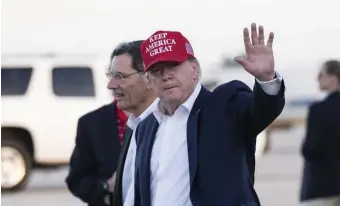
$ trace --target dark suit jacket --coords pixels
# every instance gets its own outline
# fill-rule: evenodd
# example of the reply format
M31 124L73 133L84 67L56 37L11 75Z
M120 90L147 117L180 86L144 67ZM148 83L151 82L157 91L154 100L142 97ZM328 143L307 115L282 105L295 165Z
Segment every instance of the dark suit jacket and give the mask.
M108 194L104 189L103 184L105 182L112 176L116 169L121 146L119 141L115 107L113 103L112 103L86 114L79 119L76 137L76 143L70 162L70 166L69 173L66 179L67 186L71 193L91 206L105 206L104 196Z
M118 162L118 165L116 173L116 179L115 186L112 203L113 203L113 206L123 206L122 197L122 180L125 162L128 150L131 140L133 132L130 128L127 128L124 135L124 143L122 147Z
M302 148L302 154L305 160L304 165L303 178L302 182L301 195L300 199L303 201L320 197L324 197L340 195L340 92L334 92L328 96L325 100L314 104L310 107L307 122L307 130L305 139Z
M189 161L190 182L191 186L190 193L190 198L193 206L259 206L260 204L256 193L253 187L254 183L255 159L254 155L255 151L256 136L272 122L282 111L285 103L284 94L284 85L283 81L279 94L273 96L267 95L256 81L253 92L243 82L237 81L233 81L217 87L213 92L208 91L203 86L194 104L187 123L187 137ZM136 131L137 146L135 184L135 200L136 206L150 206L150 159L153 143L159 124L154 116L150 115L144 121L140 123Z

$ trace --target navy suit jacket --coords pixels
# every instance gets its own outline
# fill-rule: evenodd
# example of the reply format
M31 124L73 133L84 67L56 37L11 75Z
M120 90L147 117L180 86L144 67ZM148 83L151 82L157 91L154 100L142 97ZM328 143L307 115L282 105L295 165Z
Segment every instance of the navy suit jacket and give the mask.
M187 123L187 137L189 161L190 182L191 186L190 193L190 198L193 206L261 206L253 186L254 184L255 161L254 153L255 153L256 136L268 126L282 111L285 103L284 94L285 87L283 81L278 95L269 95L264 92L259 84L256 81L253 92L244 83L235 80L217 87L212 93L203 87L202 88L194 104ZM152 114L140 123L136 131L137 147L135 179L135 206L150 206L150 158L153 144L159 124Z
M73 195L79 198L90 206L106 206L105 200L105 196L110 195L104 188L103 183L107 181L113 174L116 171L118 159L120 152L121 145L120 145L117 125L115 107L113 102L112 104L105 105L80 117L78 122L76 138L76 144L70 160L69 172L66 178L66 183L68 188Z
M301 201L330 197L340 195L340 151L339 147L340 143L340 129L339 125L340 119L340 92L332 92L325 100L315 103L310 106L307 121L306 136L302 145L301 152L304 158L304 165L302 183L300 198Z

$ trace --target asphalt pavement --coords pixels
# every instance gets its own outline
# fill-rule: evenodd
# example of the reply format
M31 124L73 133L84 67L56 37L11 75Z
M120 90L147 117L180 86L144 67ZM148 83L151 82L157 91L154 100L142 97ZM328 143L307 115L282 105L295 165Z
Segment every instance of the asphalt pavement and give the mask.
M256 179L255 187L263 206L292 206L299 205L298 200L298 196L300 185L301 163L301 158L298 152L304 132L303 129L297 129L289 132L274 133L271 140L271 149L267 155L263 157L257 162L256 171ZM67 168L64 168L56 170L40 171L35 171L32 175L30 182L26 190L19 192L2 194L1 203L2 206L49 206L84 206L85 204L70 194L65 185L64 180L67 173Z

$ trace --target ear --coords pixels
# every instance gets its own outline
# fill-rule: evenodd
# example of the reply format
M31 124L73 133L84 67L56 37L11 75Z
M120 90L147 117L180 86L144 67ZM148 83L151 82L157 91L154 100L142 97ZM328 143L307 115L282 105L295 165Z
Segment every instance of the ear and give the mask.
M196 80L198 79L199 67L199 66L196 62L192 62L193 72L193 79Z
M147 80L146 85L147 90L150 90L152 88L151 83L149 80Z
M151 83L149 77L150 76L146 73L143 78L144 78L145 86L146 84L146 89L149 90L151 89Z

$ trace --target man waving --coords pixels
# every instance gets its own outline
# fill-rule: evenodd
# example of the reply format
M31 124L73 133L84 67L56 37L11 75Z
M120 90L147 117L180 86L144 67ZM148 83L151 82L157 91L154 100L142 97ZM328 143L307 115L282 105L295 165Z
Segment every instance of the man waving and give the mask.
M285 103L284 94L285 89L282 77L275 70L272 46L274 34L270 33L266 44L264 38L264 30L262 26L257 29L256 24L251 24L251 38L246 27L243 32L245 48L247 57L234 59L249 73L254 76L255 85L253 91L242 82L236 80L221 85L211 92L204 88L200 83L201 68L190 43L180 32L172 31L157 31L142 44L141 49L146 74L159 99L157 109L143 121L139 125L136 131L137 148L135 174L135 206L171 206L175 205L188 206L194 205L225 206L259 206L260 202L254 189L255 149L256 136L268 126L282 111Z

